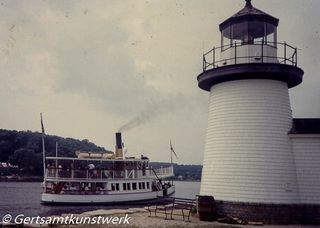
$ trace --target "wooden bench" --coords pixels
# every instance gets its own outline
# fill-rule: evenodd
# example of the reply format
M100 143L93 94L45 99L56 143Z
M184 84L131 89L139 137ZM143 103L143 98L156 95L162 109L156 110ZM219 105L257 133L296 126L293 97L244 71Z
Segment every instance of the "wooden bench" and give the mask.
M150 214L149 217L152 216L152 212L154 212L154 216L157 216L157 214L163 214L165 215L165 219L172 219L173 221L173 216L182 216L184 221L186 221L190 222L190 215L192 211L196 206L196 201L195 199L177 198L172 197L168 197L167 199L169 203L167 204L163 204L163 202L160 202L155 205L149 205L148 208L147 208ZM181 211L181 213L177 213L177 211Z

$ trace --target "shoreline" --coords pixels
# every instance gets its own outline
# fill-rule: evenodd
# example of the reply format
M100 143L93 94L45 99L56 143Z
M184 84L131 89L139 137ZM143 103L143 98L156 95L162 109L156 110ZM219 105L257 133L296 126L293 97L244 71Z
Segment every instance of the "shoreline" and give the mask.
M0 182L41 182L39 183L43 182L43 177L40 177L37 176L33 177L23 177L11 178L11 179L9 178L5 178L1 177L0 180Z

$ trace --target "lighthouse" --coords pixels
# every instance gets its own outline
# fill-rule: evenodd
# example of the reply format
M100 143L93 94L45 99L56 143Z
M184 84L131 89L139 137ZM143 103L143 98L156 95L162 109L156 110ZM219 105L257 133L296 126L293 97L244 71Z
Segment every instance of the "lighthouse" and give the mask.
M300 222L303 211L310 206L312 199L319 213L320 198L319 169L314 169L318 176L309 176L304 171L309 162L301 162L302 157L306 150L297 149L296 136L292 136L293 122L305 122L305 126L318 125L317 129L312 132L308 132L306 137L314 139L308 142L314 143L312 155L315 160L320 163L320 153L319 148L320 142L319 119L293 121L288 90L302 83L304 71L298 67L298 57L297 48L287 43L277 40L278 19L254 7L250 0L246 0L244 8L220 24L221 44L203 55L203 71L197 78L199 87L210 93L208 120L204 151L204 156L200 195L209 195L215 198L218 214L274 223ZM308 186L303 185L305 178L311 180ZM301 199L302 194L310 200ZM303 141L305 137L297 137Z

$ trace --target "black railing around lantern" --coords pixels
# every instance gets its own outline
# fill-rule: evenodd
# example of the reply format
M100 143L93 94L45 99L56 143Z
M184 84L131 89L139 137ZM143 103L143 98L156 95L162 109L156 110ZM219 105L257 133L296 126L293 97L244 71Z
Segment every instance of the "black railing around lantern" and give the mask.
M297 66L297 61L298 57L297 52L297 48L290 45L285 42L281 43L269 42L256 42L252 44L246 44L234 42L234 44L217 47L215 47L203 55L203 71L225 66L230 65L239 64L262 63L273 63L284 64L288 65ZM254 48L254 51L250 51L250 50L246 53L241 53L241 47L242 51L246 48ZM274 55L270 55L270 51L274 51ZM256 51L256 54L251 53ZM230 56L223 56L224 54Z

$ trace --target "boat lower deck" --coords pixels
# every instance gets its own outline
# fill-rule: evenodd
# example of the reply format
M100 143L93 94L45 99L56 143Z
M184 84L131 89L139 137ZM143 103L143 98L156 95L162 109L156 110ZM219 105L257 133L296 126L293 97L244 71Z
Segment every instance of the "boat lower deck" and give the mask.
M88 195L72 194L62 194L46 193L42 193L42 197L41 202L44 204L95 204L93 205L100 204L124 204L133 203L135 204L139 202L144 203L161 198L174 194L175 190L175 186L171 186L165 189L157 191L136 192L128 193L129 192L124 193L102 194L92 194Z

